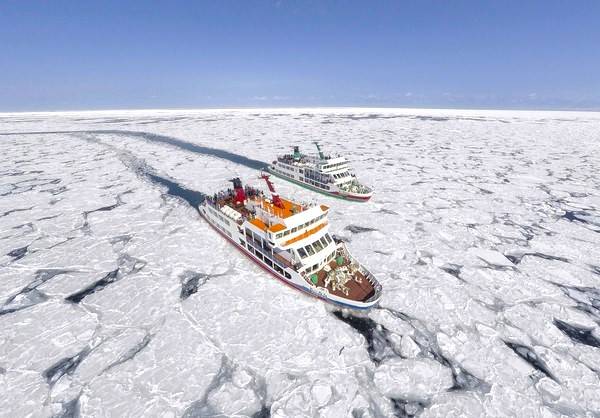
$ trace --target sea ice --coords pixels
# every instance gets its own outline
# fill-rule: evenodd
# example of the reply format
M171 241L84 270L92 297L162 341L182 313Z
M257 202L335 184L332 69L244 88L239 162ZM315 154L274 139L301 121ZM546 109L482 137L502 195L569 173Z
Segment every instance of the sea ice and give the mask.
M124 416L375 417L513 417L600 416L600 175L600 117L597 113L389 109L232 109L228 110L170 110L0 114L0 138L3 153L0 176L0 416L108 416ZM229 186L228 179L239 176L247 184L260 185L257 169L296 144L310 152L316 139L327 152L341 152L350 158L359 178L376 190L368 204L341 201L275 180L279 193L298 200L328 204L332 232L345 239L351 252L378 277L384 288L381 304L367 313L343 312L278 283L241 255L199 218L196 207L205 195Z

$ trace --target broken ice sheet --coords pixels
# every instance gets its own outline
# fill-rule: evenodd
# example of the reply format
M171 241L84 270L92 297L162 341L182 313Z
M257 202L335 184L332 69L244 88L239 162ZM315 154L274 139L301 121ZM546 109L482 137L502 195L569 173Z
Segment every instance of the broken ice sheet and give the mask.
M0 411L9 416L79 414L83 416L181 416L209 412L256 416L386 417L391 416L592 416L599 413L598 282L599 215L600 117L593 113L379 109L245 110L79 112L29 115L0 115L4 163L0 171L0 379L7 391L0 399ZM280 193L298 200L321 202L331 207L331 230L345 238L352 253L378 276L384 288L382 309L369 312L357 323L332 314L330 308L279 284L245 259L200 220L194 206L204 195L228 186L227 179L239 176L248 184L259 185L255 168L298 143L307 153L312 145L301 140L316 133L324 149L348 155L360 179L375 189L373 200L362 204L343 202L276 180ZM42 282L35 272L69 270Z

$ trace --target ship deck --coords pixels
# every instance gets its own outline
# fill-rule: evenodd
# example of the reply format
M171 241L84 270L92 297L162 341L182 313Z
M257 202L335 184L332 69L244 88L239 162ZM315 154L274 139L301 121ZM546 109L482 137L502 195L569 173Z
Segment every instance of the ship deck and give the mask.
M236 204L233 196L228 196L217 199L216 205L220 207L228 206L236 211L246 218L250 217L252 215L250 211L242 204Z
M318 279L317 286L326 288L332 294L336 296L357 301L365 301L375 294L375 290L374 287L364 274L358 270L352 273L352 278L344 284L345 289L347 293L343 291L343 288L335 286L331 283L326 284L328 273L325 267L316 273ZM343 265L338 265L335 260L331 261L328 265L331 271L347 268L351 264L349 259L345 256Z
M256 197L249 198L258 203L261 207L266 208L271 212L277 215L281 218L285 218L290 217L305 210L305 207L298 203L282 198L283 207L281 208L275 206L268 200L261 196ZM252 218L253 213L243 204L236 204L234 196L225 196L217 199L217 204L219 207L228 206L240 213L243 216L247 218Z

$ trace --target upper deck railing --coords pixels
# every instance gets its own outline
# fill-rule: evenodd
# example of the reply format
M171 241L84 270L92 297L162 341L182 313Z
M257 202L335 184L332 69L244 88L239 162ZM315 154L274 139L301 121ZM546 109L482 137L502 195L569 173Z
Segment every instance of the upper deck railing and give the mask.
M207 197L205 200L207 204L217 210L222 214L235 221L239 224L257 218L269 225L277 223L286 218L305 211L317 205L315 202L293 202L287 199L283 199L284 209L275 207L270 200L265 197L263 191L249 186L245 186L246 201L242 206L233 204L236 195L233 189L224 190ZM235 210L241 215L241 219L234 219L221 209L225 205L230 207Z

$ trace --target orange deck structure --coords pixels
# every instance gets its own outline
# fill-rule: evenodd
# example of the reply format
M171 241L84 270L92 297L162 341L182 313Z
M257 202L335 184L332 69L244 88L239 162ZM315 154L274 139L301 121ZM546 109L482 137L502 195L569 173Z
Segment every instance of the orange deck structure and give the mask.
M250 223L262 230L265 231L267 230L267 225L261 220L257 218L253 218L255 219L250 220Z
M274 224L276 225L272 225L269 229L270 232L275 232L273 233L279 232L286 229L286 227L282 224Z
M304 209L301 205L288 200L282 198L283 208L278 207L269 200L263 197L258 199L262 208L282 219L292 216L303 211Z

